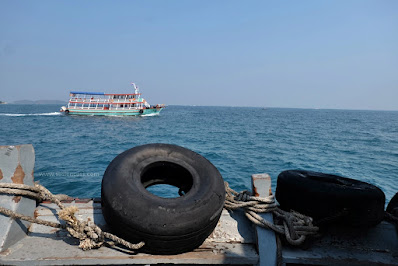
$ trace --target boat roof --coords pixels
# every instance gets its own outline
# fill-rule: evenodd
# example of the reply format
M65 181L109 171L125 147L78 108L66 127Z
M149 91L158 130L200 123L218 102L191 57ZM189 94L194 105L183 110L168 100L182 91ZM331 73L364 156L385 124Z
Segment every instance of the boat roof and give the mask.
M71 94L78 94L93 95L105 95L105 93L101 92L82 92L74 91L70 91Z
M74 94L91 95L141 95L140 93L134 94L136 93L122 93L124 94L116 93L112 93L108 94L110 93L94 92L82 92L74 91L70 91L70 94Z

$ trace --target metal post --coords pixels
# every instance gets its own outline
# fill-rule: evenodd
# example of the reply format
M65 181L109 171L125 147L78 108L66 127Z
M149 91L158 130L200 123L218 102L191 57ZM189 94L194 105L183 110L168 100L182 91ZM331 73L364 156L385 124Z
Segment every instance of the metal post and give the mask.
M271 230L258 226L256 226L257 245L259 256L259 266L273 266L277 265L277 249L276 238L275 233ZM271 186L271 177L267 174L252 174L252 179L253 193L257 196L262 197L266 197L272 195ZM264 213L259 215L266 220L273 223L273 215L270 213Z

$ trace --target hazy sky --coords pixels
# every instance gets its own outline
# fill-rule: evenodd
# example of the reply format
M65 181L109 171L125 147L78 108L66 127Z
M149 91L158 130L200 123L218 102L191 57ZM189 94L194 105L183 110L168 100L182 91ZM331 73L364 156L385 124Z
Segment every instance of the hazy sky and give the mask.
M0 0L0 100L11 101L25 99L51 99L66 100L70 90L109 92L129 92L131 81L138 84L144 97L152 104L163 103L169 105L208 105L362 109L398 110L398 1L367 0L331 1L221 1L217 0L183 1L162 0L157 1L25 1Z

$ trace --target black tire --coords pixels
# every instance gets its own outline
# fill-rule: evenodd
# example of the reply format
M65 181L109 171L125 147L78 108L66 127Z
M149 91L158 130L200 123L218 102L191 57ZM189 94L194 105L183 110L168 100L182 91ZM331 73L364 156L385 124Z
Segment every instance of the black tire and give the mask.
M65 110L65 114L69 114L69 110Z
M295 210L313 218L315 223L319 225L324 225L334 223L350 226L361 227L368 227L378 224L383 219L384 213L385 195L380 189L373 185L356 180L339 176L309 171L289 170L279 174L277 182L276 194L276 198L282 208L286 210Z
M176 254L196 249L209 236L214 229L219 219L224 205L225 195L225 189L222 177L217 169L207 159L192 151L179 146L167 144L149 144L135 147L120 154L110 163L104 174L102 182L102 210L104 218L111 229L116 235L134 243L144 241L143 251L153 254ZM146 188L156 184L165 184L174 185L186 194L175 198L161 198L149 192Z
M141 114L143 114L144 110L143 112L143 109L140 109L139 112Z

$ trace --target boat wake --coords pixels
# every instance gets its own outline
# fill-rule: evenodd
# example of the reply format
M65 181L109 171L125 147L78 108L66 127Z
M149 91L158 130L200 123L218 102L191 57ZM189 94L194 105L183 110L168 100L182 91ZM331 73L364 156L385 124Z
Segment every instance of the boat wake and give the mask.
M61 113L59 112L51 112L49 113L35 113L25 114L9 113L0 113L0 116L14 116L18 117L23 116L52 116L61 115Z
M152 114L148 114L140 115L144 117L154 116L158 116L160 114L158 113L150 113Z

